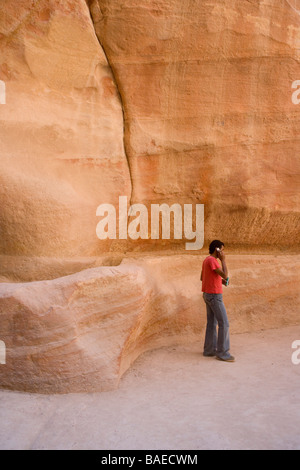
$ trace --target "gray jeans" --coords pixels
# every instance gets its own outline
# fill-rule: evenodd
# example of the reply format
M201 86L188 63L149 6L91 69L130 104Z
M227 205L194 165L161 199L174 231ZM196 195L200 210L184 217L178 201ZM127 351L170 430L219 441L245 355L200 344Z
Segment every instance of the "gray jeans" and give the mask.
M230 351L229 324L227 314L223 301L223 297L222 294L210 294L204 293L203 297L206 304L207 314L207 323L204 350L204 355L206 356L215 355L223 359L228 359L230 356L229 349ZM217 324L218 326L218 336L217 333Z

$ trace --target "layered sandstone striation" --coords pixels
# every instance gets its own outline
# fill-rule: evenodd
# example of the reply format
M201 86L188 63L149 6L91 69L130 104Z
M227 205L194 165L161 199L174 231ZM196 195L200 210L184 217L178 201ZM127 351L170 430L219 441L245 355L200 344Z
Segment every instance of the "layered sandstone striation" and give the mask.
M53 393L104 391L116 388L121 377L139 355L150 349L177 344L199 342L199 355L205 327L205 307L201 297L199 270L204 257L193 257L187 262L186 257L179 255L169 257L149 256L140 261L128 259L119 266L95 268L54 280L30 283L0 284L0 303L1 337L7 348L7 364L0 368L1 387L32 392ZM273 327L299 324L299 292L294 287L295 276L300 276L300 262L288 257L275 257L271 271L269 256L228 256L231 269L231 287L224 292L225 301L230 319L232 332L251 332ZM279 282L278 273L283 279ZM289 269L293 262L293 270Z

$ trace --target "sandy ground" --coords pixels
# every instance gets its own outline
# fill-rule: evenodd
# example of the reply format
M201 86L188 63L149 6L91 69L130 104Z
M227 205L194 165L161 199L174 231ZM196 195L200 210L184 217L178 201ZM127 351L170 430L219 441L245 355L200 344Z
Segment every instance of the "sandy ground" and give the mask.
M202 342L185 347L181 346L149 352L140 357L122 379L118 390L104 393L42 396L4 391L0 391L0 449L44 449L171 450L232 449L300 449L300 365L292 365L292 343L300 338L300 325L277 330L270 330L252 334L232 335L231 340L231 352L237 356L237 362L233 364L219 362L213 358L203 358L202 353Z

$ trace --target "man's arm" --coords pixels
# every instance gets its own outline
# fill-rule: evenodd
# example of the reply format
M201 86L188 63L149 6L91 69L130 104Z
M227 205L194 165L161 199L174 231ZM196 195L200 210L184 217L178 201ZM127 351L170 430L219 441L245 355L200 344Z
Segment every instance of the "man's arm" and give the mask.
M222 264L222 269L218 268L214 270L217 274L218 274L226 281L228 277L228 271L226 263L225 256L222 252L220 252L219 257L220 260Z

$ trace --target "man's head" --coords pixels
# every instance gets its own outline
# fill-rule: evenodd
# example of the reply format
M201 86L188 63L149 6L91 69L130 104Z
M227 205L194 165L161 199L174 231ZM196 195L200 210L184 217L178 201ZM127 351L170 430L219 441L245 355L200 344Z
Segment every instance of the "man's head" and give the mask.
M225 246L224 243L219 240L215 240L211 242L209 246L209 253L212 255L218 247L221 251L224 246Z

